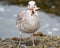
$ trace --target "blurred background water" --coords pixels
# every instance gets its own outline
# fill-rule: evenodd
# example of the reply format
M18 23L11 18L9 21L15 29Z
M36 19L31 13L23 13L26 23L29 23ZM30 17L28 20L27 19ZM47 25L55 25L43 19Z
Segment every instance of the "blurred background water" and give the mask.
M23 5L18 3L18 5L17 4L15 5L15 4L12 5L13 4L5 1L0 1L0 38L12 38L12 37L19 37L20 34L19 33L20 33L16 27L16 17L18 13L21 12L22 10L27 10L27 6L22 6ZM51 13L48 12L48 13L42 10L41 8L40 11L38 12L38 14L40 18L41 26L40 29L38 30L38 32L43 32L44 34L47 34L47 35L60 36L60 17L59 17L60 15L58 14L58 15ZM27 37L30 36L30 34L26 34L26 33L23 34L23 37ZM8 1L8 0L7 0ZM15 1L16 1L16 0ZM18 6L19 5L19 6Z

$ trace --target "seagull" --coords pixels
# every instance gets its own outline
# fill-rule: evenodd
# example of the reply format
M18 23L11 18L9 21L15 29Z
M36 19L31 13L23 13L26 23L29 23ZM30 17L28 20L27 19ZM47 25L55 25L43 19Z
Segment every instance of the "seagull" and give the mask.
M31 37L33 45L31 46L35 46L34 41L34 35L33 37L34 32L36 32L40 27L40 19L37 13L39 8L37 6L35 1L29 1L28 3L28 7L26 8L29 8L25 11L22 11L17 15L16 26L19 30L20 32L21 30L20 35L20 39L21 39L22 35L22 33L32 34L31 35ZM21 40L20 40L20 41L21 41Z

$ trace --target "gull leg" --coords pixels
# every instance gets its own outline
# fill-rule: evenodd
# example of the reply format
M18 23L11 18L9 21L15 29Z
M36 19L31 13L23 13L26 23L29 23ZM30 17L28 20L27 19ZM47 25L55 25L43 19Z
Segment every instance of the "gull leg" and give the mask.
M22 32L20 32L20 39L19 44L19 48L21 48L21 42L22 36Z
M34 39L33 33L31 36L32 38L31 37L33 45L31 46L35 46Z

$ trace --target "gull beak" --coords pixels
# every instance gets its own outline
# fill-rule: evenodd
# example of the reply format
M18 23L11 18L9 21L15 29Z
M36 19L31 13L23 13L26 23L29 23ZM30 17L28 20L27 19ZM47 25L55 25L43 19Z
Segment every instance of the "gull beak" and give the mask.
M39 6L37 9L38 10L40 10Z
M40 9L40 8L35 5L34 10L37 11Z

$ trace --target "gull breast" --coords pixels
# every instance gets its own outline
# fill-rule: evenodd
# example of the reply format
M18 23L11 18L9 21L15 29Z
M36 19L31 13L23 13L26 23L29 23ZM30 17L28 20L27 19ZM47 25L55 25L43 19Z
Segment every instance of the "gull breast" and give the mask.
M40 21L38 16L33 15L31 16L28 12L24 11L26 12L20 12L22 13L18 14L17 18L16 25L20 31L27 33L33 33L39 29L40 25Z

